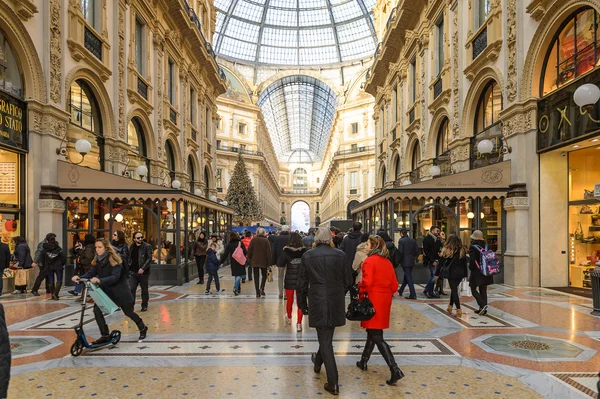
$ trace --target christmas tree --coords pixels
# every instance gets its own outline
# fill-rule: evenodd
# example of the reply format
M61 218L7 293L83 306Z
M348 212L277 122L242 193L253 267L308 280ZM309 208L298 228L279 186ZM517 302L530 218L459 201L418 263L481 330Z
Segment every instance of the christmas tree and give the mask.
M233 174L228 185L226 200L229 206L234 210L233 221L236 224L241 224L247 226L262 219L262 210L258 201L243 159L239 153Z

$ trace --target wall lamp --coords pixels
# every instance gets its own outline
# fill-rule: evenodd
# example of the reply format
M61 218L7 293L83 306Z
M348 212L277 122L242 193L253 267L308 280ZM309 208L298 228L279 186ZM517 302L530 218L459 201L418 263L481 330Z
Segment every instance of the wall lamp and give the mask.
M574 102L580 107L580 111L581 115L587 115L590 120L596 123L600 123L600 121L593 118L586 108L590 107L597 103L600 99L600 88L594 84L588 83L582 85L578 87L573 96Z
M69 162L75 165L81 164L84 160L86 155L91 151L92 145L88 140L84 139L80 139L76 141L75 146L75 150L80 154L82 158L79 162L73 162L68 153L67 144L67 140L66 135L62 140L60 144L59 148L56 149L56 154L64 156Z
M487 155L492 154L493 150L494 152L495 145L493 141L489 139L482 139L477 145L477 149L480 154ZM495 163L498 163L502 159L504 155L512 153L512 147L507 144L507 139L501 129L501 133L502 143L498 149L498 157Z

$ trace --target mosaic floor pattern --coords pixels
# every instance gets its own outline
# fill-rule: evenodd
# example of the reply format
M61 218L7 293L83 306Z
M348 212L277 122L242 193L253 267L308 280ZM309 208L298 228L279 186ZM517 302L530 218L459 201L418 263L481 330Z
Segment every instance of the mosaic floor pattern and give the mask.
M120 330L124 338L116 345L72 358L68 351L76 336L71 328L79 322L80 303L68 296L58 302L21 295L4 294L0 300L5 306L13 354L9 398L130 398L139 397L162 398L264 398L268 397L311 398L330 396L323 389L327 373L314 374L309 355L318 348L316 331L308 326L308 316L302 322L303 332L296 332L296 308L291 325L284 322L285 301L278 298L277 280L267 283L266 298L255 298L253 281L242 284L242 296L233 296L233 280L228 269L222 269L221 284L226 292L204 295L205 286L193 281L182 286L153 286L148 311L139 314L149 326L149 336L142 342L137 342L137 327L119 311L107 317L110 328ZM473 297L461 298L464 313L460 318L446 312L448 297L432 300L409 301L396 296L392 306L390 328L383 333L406 377L393 387L384 384L390 373L376 348L369 362L369 370L364 372L355 367L365 344L365 332L356 321L336 329L334 348L340 376L340 398L540 398L575 399L595 397L600 361L600 318L590 316L591 300L535 287L517 288L498 285L490 287L490 307L487 315L479 316ZM84 317L84 329L90 340L100 335L92 313L92 304L88 304ZM135 311L140 309L139 292Z

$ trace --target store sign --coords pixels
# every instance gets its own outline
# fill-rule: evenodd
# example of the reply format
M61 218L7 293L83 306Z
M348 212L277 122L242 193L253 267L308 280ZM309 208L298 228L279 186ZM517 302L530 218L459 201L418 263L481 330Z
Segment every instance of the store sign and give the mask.
M568 85L538 102L537 139L537 149L539 153L563 146L571 142L580 140L596 134L600 131L600 103L590 107L582 108L576 105L573 99L574 93L578 87L586 83L600 84L600 68Z
M7 145L13 147L25 149L26 125L26 103L7 94L1 91L0 92L0 144Z

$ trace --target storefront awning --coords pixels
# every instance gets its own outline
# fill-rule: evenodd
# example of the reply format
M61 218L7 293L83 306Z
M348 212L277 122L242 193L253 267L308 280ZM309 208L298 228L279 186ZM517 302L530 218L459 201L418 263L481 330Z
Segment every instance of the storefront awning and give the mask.
M58 179L59 193L63 199L105 199L168 200L172 201L183 200L228 214L234 214L232 209L216 202L203 198L182 190L178 190L112 174L76 165L63 161L58 161Z
M496 197L505 196L509 189L511 174L510 160L491 165L417 183L397 188L385 189L359 204L351 209L351 213L354 214L389 199L427 198Z

